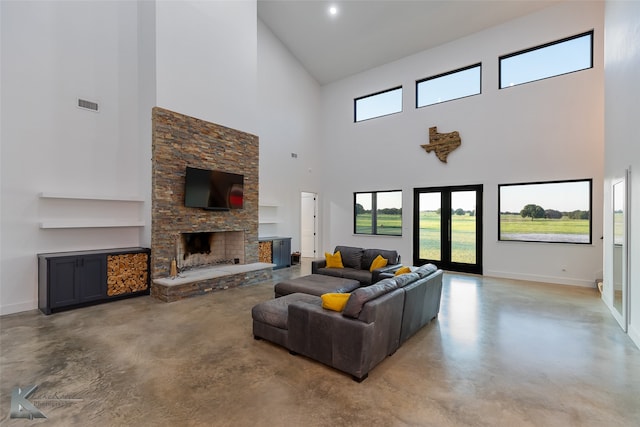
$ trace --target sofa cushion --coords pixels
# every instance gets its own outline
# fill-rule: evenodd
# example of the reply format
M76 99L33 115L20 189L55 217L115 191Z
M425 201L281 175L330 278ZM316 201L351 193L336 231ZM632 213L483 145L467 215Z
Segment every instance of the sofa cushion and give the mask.
M437 270L437 268L434 264L428 263L430 264L425 264L421 266L414 271L416 273L421 277L419 278L423 278L431 274Z
M393 250L371 249L365 249L362 254L362 260L360 268L364 270L369 270L374 259L379 255L388 260L388 265L392 265L397 264L397 251Z
M386 266L388 262L388 260L380 255L378 255L372 262L370 266L369 271L372 272L375 270Z
M343 277L344 268L331 268L321 267L323 268L318 268L317 273L318 274L329 276L338 277Z
M327 293L322 295L321 294L322 304L322 308L340 312L343 310L347 302L350 297L350 293Z
M318 274L313 274L282 281L276 284L274 287L275 296L278 297L294 293L302 293L320 296L327 293L348 293L362 286L358 280ZM343 269L329 269L333 271L340 271Z
M262 323L281 329L288 329L288 309L289 305L295 302L303 302L313 304L321 304L321 299L316 296L299 293L294 293L278 298L262 302L256 305L252 309L252 316L253 320Z
M406 273L395 277L396 282L398 288L401 288L420 279L419 275L416 273L411 272L413 273Z
M359 315L364 305L369 301L396 289L397 285L395 278L388 278L369 286L359 288L352 292L343 311L343 315L348 317L357 318Z
M410 267L406 266L404 266L400 268L393 274L396 276L402 275L403 274L410 273L411 271Z
M361 265L363 253L363 249L358 247L342 246L336 246L335 251L336 252L340 251L344 267L350 268L361 269Z
M358 280L362 286L369 286L372 282L372 273L367 270L353 269L345 269L342 277L352 279Z
M344 266L342 262L341 253L340 251L336 251L333 255L325 251L326 268L344 268Z

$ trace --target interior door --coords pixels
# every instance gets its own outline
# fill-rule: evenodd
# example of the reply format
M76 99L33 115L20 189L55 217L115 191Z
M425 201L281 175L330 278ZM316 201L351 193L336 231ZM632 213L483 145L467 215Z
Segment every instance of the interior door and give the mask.
M414 189L414 265L420 265L430 262L445 270L482 274L482 185L421 188Z
M301 256L315 258L317 253L317 196L315 193L303 192L301 194Z

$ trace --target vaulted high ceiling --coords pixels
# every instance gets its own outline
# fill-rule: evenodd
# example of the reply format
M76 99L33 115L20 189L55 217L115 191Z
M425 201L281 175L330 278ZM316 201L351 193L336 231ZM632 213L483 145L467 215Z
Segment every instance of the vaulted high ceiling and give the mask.
M293 54L320 84L326 84L348 76L463 37L566 0L342 0L328 1L306 0L258 0L258 16ZM336 15L328 13L331 6L337 7Z

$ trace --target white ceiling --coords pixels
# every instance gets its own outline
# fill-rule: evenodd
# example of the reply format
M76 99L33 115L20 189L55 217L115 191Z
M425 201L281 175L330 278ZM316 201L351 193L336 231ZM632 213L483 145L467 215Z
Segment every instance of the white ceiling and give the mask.
M337 0L320 1L316 0L258 0L258 16L298 59L312 76L323 85L363 71L454 40L533 12L565 0ZM332 4L338 8L338 13L332 17L327 11Z

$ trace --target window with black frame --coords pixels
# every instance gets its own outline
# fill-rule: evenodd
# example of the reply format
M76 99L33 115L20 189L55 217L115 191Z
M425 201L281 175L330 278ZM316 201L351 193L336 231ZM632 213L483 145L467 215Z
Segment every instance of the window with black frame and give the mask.
M358 122L402 112L402 93L403 95L402 85L394 88L386 90L354 99L354 122Z
M396 190L394 191L360 192L354 193L354 234L402 236L402 191Z
M592 244L592 180L588 179L560 181L502 184L498 186L498 197L499 211L498 232L500 241L515 241L582 244Z
M462 98L479 94L481 93L481 64L477 64L426 78L416 82L416 107L419 108L439 103Z
M593 31L587 32L528 49L501 56L499 60L499 88L503 89L514 86L587 69L593 68Z

